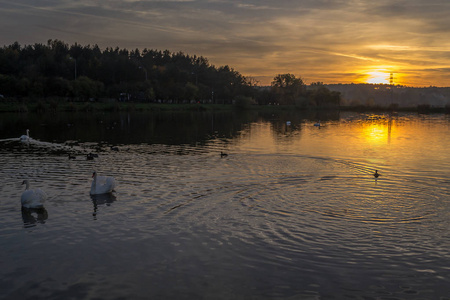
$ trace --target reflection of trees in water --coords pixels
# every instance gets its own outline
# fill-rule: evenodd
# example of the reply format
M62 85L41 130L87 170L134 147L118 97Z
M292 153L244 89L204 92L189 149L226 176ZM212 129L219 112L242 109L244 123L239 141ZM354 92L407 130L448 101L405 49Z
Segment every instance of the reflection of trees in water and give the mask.
M25 229L26 228L33 227L37 225L37 223L44 224L45 224L45 222L48 218L48 213L46 209L42 207L43 208L28 208L22 207L22 217Z
M265 114L263 118L266 121L270 122L272 125L273 131L278 135L285 137L294 137L298 135L302 128L302 124L306 122L313 122L315 123L319 121L323 122L323 123L331 121L340 121L340 112L332 110L310 110L306 111L298 110L293 110L295 111L277 113L273 114ZM285 122L290 121L290 126Z
M291 109L282 111L260 111L252 110L215 112L207 111L135 112L87 113L83 112L75 113L62 113L54 114L46 113L38 115L33 113L27 114L27 118L14 118L6 113L5 120L5 130L11 131L12 128L33 128L33 135L44 141L53 141L57 143L63 143L67 141L81 141L85 143L102 141L110 145L137 144L194 145L204 144L210 140L219 138L230 139L237 136L253 122L265 121L273 123L276 130L277 124L284 125L287 121L291 121L293 125L300 124L305 120L315 121L320 120L324 121L339 119L339 111L308 111ZM1 133L0 134L7 136L10 132ZM17 132L14 136L18 136L23 132ZM37 124L46 126L34 126Z
M27 114L28 118L16 119L13 115L5 116L5 133L0 127L0 134L6 136L12 135L13 137L20 136L23 132L12 133L14 128L33 128L33 135L44 141L53 141L57 143L63 143L69 140L73 141L94 142L103 141L111 145L128 144L138 144L142 143L176 145L201 143L218 136L227 138L231 138L239 132L244 124L257 120L259 113L250 111L246 112L208 112L186 111L172 111L170 112L134 112L88 113L84 112L74 113L67 113L61 112L57 114L44 113L39 115L33 113ZM45 126L37 126L45 123Z
M200 145L204 144L209 140L219 138L232 138L238 135L241 130L249 123L258 120L258 114L254 112L165 112L150 115L133 115L133 120L129 130L133 140L131 143L142 143L143 137L146 142L153 144L178 145Z
M108 194L92 195L91 194L91 198L93 205L94 209L93 212L94 220L96 220L97 213L98 209L98 207L103 205L108 206L110 206L115 200L116 202L116 196L112 193L106 193Z

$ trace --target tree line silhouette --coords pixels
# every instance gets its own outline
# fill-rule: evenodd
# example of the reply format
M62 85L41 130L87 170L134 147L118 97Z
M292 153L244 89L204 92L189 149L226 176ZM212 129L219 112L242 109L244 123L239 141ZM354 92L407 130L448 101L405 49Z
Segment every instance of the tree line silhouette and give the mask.
M141 50L131 50L109 47L103 50L97 45L83 46L77 43L69 45L59 40L48 40L47 44L38 43L22 46L17 42L0 48L0 94L12 99L31 99L56 98L74 101L82 101L106 98L128 101L186 103L193 102L235 104L246 106L253 104L287 104L305 106L339 105L340 97L339 93L331 92L321 83L316 83L307 87L301 78L296 78L291 74L280 74L275 77L271 87L257 87L254 79L245 77L228 65L217 67L209 63L208 59L202 56L188 55L183 53L148 49Z

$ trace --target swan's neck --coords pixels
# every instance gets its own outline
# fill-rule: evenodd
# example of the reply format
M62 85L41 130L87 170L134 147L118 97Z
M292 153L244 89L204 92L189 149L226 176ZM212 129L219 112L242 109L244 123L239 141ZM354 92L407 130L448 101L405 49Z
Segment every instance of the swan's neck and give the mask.
M29 182L27 181L25 182L26 186L25 190L28 190L29 188Z
M26 134L29 138L29 129L26 130Z

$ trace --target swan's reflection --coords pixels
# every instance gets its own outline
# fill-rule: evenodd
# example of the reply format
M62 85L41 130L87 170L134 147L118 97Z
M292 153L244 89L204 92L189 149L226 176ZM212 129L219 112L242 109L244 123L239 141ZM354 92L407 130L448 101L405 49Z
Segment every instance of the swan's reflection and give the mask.
M37 223L45 224L45 222L48 218L48 214L47 210L43 207L39 208L27 208L22 206L22 216L25 228L33 227L37 225Z
M98 207L99 205L103 205L110 206L115 200L116 202L116 196L112 193L105 193L107 194L91 195L90 196L94 206L94 210L93 213L94 219L96 219Z

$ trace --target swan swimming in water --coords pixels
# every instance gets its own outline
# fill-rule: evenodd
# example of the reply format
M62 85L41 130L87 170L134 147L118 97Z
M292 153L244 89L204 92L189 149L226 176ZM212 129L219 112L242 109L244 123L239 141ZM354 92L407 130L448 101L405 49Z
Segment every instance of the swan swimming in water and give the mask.
M92 175L93 179L91 186L90 195L96 195L110 193L113 191L116 185L115 180L113 177L107 176L98 176L95 170Z
M29 129L26 130L26 135L24 135L20 136L20 141L23 142L29 142L30 139L29 134Z
M22 193L21 198L21 203L23 207L28 208L42 208L44 203L47 198L47 196L45 192L38 188L34 189L29 189L29 182L28 180L24 180L21 184L26 184L26 188L24 192Z

